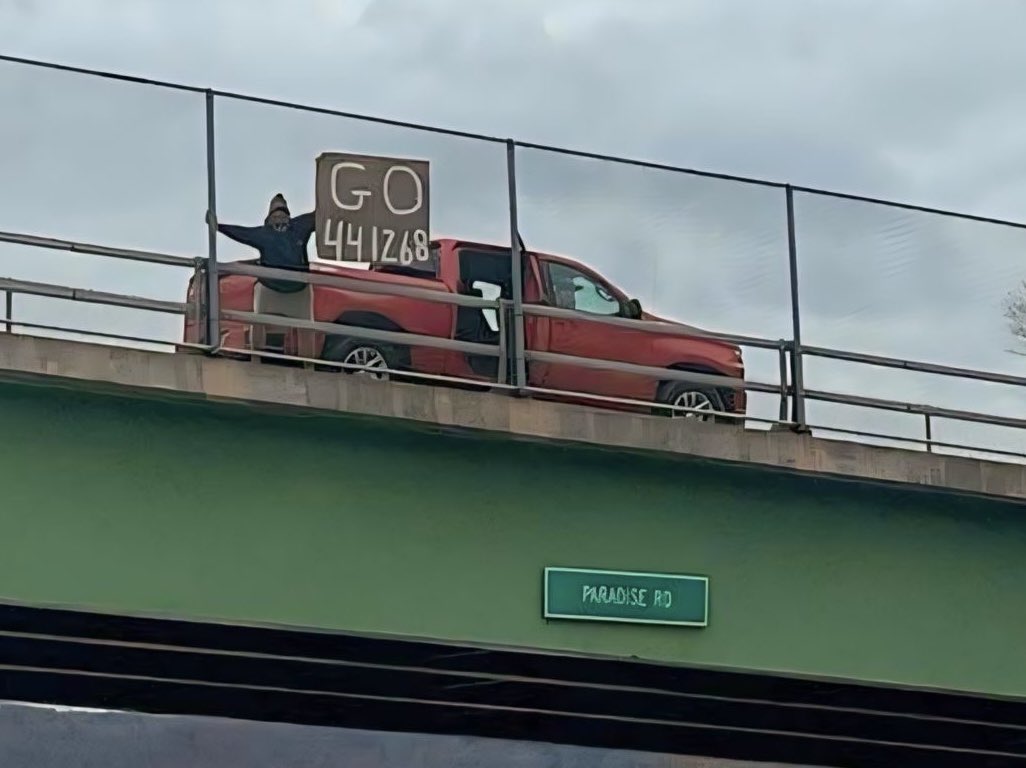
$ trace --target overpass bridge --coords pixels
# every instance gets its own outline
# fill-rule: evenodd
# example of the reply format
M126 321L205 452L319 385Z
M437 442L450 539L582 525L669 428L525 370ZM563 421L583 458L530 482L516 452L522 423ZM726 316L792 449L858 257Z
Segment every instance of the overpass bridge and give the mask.
M36 734L58 722L91 750L111 750L83 724L102 718L131 745L145 712L175 715L146 727L155 745L220 728L230 744L236 729L277 721L283 729L255 737L293 743L307 726L331 727L317 744L347 745L371 765L443 765L457 753L478 764L559 765L707 765L699 758L804 765L1018 765L1026 761L1026 685L1022 499L1026 482L1021 465L823 440L808 435L655 417L249 362L6 334L0 336L3 503L0 507L0 697L14 700L137 712L118 716L0 707L0 731ZM706 621L697 626L571 620L544 615L546 568L699 575L709 580ZM523 762L490 762L496 738ZM225 716L252 723L219 726Z
M4 97L52 92L73 77L68 105L94 86L75 122L46 112L61 99L21 100L43 113L4 171L19 189L7 199L0 234L0 328L0 685L0 712L0 765L64 766L358 764L379 768L478 765L698 768L757 764L851 766L1018 766L1026 763L1026 593L1022 376L982 354L984 334L958 338L942 316L927 335L900 313L892 323L874 317L854 340L836 319L868 302L846 260L852 248L888 275L885 287L903 308L914 291L874 255L888 232L907 242L928 217L945 225L922 249L956 259L943 275L971 274L975 285L1006 284L1014 269L984 275L983 244L1018 255L1026 224L362 116L258 97L2 57ZM240 306L220 307L220 282L262 272L217 249L216 231L186 224L273 184L307 185L301 166L336 137L341 124L353 149L440 157L442 215L505 241L511 262L531 256L520 238L581 245L579 255L625 275L621 223L580 217L595 189L639 191L653 212L616 199L610 207L675 229L643 243L656 253L647 277L682 294L685 313L729 304L723 332L698 332L744 349L744 379L673 368L653 369L663 379L747 391L748 411L728 424L651 416L652 403L589 396L579 405L542 399L583 393L536 385L526 374L537 361L638 375L640 365L531 347L521 333L529 319L567 320L568 310L511 297L388 289L398 295L494 312L500 327L495 347L395 328L344 327L352 338L491 356L494 381L404 373L394 382L341 375L339 362L247 348L232 331L272 320ZM231 136L231 125L253 140L287 149L272 181ZM474 143L469 162L437 144L382 140L360 126ZM531 157L542 170L565 160L604 164L598 180L575 167L532 192ZM273 322L296 331L340 332L339 317ZM118 142L74 133L118 114ZM607 332L653 325L627 315L595 319ZM37 205L55 190L82 202L82 211ZM345 287L347 278L309 272L289 279ZM825 271L846 280L834 293L808 286ZM884 337L904 335L930 348L924 359ZM190 181L187 136L204 141ZM332 123L284 124L277 110ZM952 286L944 284L934 304L949 312ZM145 159L159 155L163 175L156 184ZM256 108L276 114L262 135ZM29 64L42 83L11 74ZM134 146L125 126L138 127L146 141ZM552 200L566 198L552 227ZM182 321L199 335L183 344ZM108 180L112 198L92 186Z

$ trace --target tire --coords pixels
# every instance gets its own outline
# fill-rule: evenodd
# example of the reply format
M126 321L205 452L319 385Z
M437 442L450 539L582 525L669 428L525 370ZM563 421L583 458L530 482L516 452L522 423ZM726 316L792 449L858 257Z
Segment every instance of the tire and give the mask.
M689 418L701 421L710 422L718 421L713 412L725 412L724 404L720 393L713 389L702 388L694 384L683 381L668 381L660 385L657 398L660 403L693 408L709 411L708 415L692 412L675 411L663 408L656 408L656 414L674 418Z
M321 355L322 359L354 365L367 364L367 369L347 368L331 368L346 374L366 376L378 380L394 380L396 375L384 372L374 372L379 369L401 370L408 367L408 353L404 348L373 341L341 336L331 336L326 341Z

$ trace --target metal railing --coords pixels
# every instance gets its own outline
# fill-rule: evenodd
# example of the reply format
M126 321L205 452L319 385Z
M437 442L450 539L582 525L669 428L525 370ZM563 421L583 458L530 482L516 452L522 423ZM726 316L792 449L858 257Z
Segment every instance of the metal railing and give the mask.
M776 351L780 358L781 381L775 384L684 370L671 370L597 358L584 358L527 349L524 358L529 362L563 364L691 383L701 387L739 389L778 395L782 403L779 419L765 419L746 414L720 413L720 417L920 444L932 451L933 447L977 450L999 456L1022 456L1013 451L934 440L930 434L932 417L1025 429L1026 420L844 393L806 390L803 398L923 416L927 434L919 439L862 430L849 430L826 424L802 425L786 416L786 404L795 391L785 380L795 348L792 341L702 331L672 323L590 315L588 322L692 338L707 338L748 347ZM221 264L221 275L278 278L365 293L399 296L409 299L495 311L499 324L498 344L491 345L439 337L222 309L219 318L249 325L258 324L338 335L411 347L425 347L495 358L498 362L496 381L486 382L491 389L516 390L507 378L510 302L395 284L314 271L299 273L242 263ZM8 308L14 295L21 294L186 316L190 311L203 318L206 308L170 301L0 277L0 290L6 294ZM60 250L188 268L200 283L208 262L204 257L189 258L160 253L120 249L0 231L0 242L37 245ZM1026 377L815 347L803 347L802 353L873 365L1026 387ZM327 368L360 370L360 366L336 361L206 343L183 343L171 344L174 348L306 362ZM548 397L571 397L608 405L653 409L652 402L526 385L523 392ZM9 308L3 320L6 325L85 334L104 338L162 344L160 339L19 321ZM483 381L393 368L384 372L409 379L430 382L482 385ZM524 314L565 319L580 318L578 312L544 305L524 304ZM694 409L659 403L658 409L686 414Z
M771 351L777 355L777 382L743 379L700 371L644 366L622 360L569 355L531 348L525 335L525 318L576 319L580 312L524 301L522 282L512 280L512 296L492 300L451 292L318 271L298 273L219 259L215 224L209 224L206 256L189 256L112 247L17 232L0 232L0 243L188 269L196 287L194 303L150 298L37 281L0 277L0 290L5 296L3 327L8 332L21 329L83 334L107 339L167 345L173 349L303 362L326 368L359 369L343 362L225 343L225 327L267 325L308 333L349 336L373 342L473 355L496 360L496 376L490 381L415 370L390 370L391 374L415 381L467 384L530 395L592 401L596 404L686 414L693 410L680 406L548 387L529 378L532 364L554 364L637 375L660 381L685 381L699 388L739 390L775 396L778 402L775 418L730 412L718 414L725 419L782 426L791 429L890 440L923 448L974 451L997 456L1026 458L1026 452L936 439L933 425L938 419L1020 429L1026 428L1025 419L806 386L804 364L806 358L822 358L848 363L1020 387L1026 386L1025 376L864 353L803 343L799 290L799 247L794 199L799 192L1026 230L1024 223L789 184L520 141L248 95L0 55L0 61L204 95L207 209L217 214L215 105L224 99L486 142L504 147L512 275L523 274L521 264L532 255L521 248L516 162L519 150L531 150L779 190L786 233L790 320L789 339L711 332L671 323L588 315L589 322L605 326L726 342L746 349ZM316 319L298 320L220 307L220 280L227 276L284 278L317 286L495 312L499 327L496 345L441 336L365 327ZM170 341L15 318L16 294L183 316L204 323L203 342ZM809 422L805 408L810 400L923 417L923 438Z

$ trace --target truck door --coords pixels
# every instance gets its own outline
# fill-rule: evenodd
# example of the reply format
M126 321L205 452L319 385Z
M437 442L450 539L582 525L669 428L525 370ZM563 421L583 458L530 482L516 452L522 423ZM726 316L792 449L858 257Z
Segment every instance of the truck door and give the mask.
M510 250L484 247L464 246L457 253L459 291L490 300L502 299L511 302L513 288ZM495 310L461 307L457 309L454 339L499 346L499 319ZM449 375L495 380L498 370L498 358L452 352ZM525 303L537 303L541 296L535 257L525 251L523 255L523 296ZM543 349L543 338L549 319L525 314L524 321L525 346L529 349ZM540 367L527 362L528 384L540 385ZM508 360L508 371L516 361ZM513 349L510 343L506 349Z
M548 352L584 358L639 362L644 358L648 340L645 333L598 322L600 317L623 316L623 301L612 288L599 277L562 262L543 260L541 264L550 303L554 306L576 312L573 318L549 318ZM544 387L620 398L650 399L656 383L651 378L616 371L562 363L545 365Z
M460 293L494 301L500 298L508 300L511 296L510 255L508 250L487 247L464 246L456 252L456 262L458 266L457 287ZM457 307L453 338L461 341L492 346L499 351L499 319L495 310L490 308ZM450 367L448 373L455 376L495 380L499 369L498 357L457 352L449 355Z
M540 275L540 262L536 254L526 252L522 253L524 269L523 300L525 304L538 304L543 302L545 294ZM550 318L524 312L524 345L526 350L548 351L549 341ZM528 386L543 387L547 373L547 365L527 360L525 366Z

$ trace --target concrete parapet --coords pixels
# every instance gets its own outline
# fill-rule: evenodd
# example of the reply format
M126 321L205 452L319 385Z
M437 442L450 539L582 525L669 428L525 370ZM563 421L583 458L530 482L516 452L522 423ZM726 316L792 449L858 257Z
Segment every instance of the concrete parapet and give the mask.
M506 394L415 384L381 382L362 377L281 367L193 354L173 354L4 333L0 338L0 378L72 383L79 387L113 389L123 393L167 393L229 402L340 412L359 416L402 420L441 427L484 431L518 438L597 446L611 449L735 463L874 482L895 483L1012 499L1026 498L1026 465L1007 463L829 439L782 430L750 430L736 426L657 417L511 396Z

